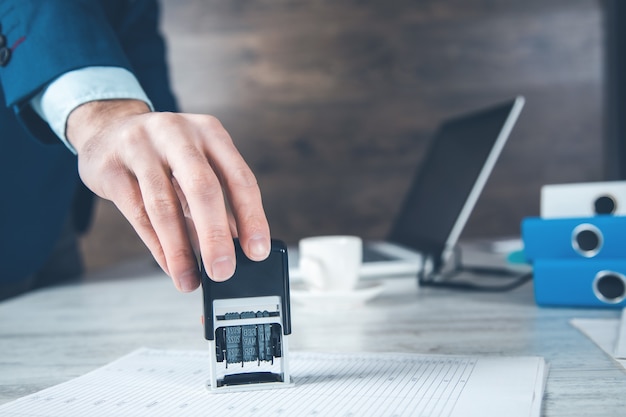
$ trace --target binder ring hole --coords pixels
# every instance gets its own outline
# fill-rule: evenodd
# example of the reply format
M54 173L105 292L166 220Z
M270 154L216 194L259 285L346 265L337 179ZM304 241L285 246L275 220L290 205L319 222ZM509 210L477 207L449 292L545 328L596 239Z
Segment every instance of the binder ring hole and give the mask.
M607 215L614 214L617 207L617 203L613 197L609 195L604 195L597 198L594 203L594 209L596 214L603 215Z
M626 298L626 278L624 275L611 271L600 271L596 276L593 283L593 289L594 293L599 300L611 304L618 304Z
M572 234L572 246L575 251L584 257L591 258L598 254L603 244L603 237L601 231L596 227L590 224L581 224L575 228Z

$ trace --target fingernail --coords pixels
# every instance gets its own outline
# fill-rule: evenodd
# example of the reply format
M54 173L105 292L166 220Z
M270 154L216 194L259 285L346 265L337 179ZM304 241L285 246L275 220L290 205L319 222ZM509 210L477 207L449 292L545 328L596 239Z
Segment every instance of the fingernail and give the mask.
M248 250L251 256L257 260L265 259L268 255L270 250L270 245L266 238L260 235L255 235L251 237L248 243Z
M234 274L235 264L232 258L227 256L226 256L215 259L211 266L211 278L216 281L223 281L229 278Z
M193 270L194 271L189 271L182 274L178 277L178 282L180 291L185 292L191 292L195 290L198 286L199 278L197 271Z

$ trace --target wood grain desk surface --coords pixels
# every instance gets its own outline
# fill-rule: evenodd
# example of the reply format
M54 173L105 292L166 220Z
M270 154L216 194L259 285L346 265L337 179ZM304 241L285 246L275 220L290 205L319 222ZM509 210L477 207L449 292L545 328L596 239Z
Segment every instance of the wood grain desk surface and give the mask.
M531 283L509 293L487 294L423 288L418 290L414 279L397 278L384 281L384 292L363 306L314 309L292 301L293 334L290 338L290 350L327 351L411 352L419 353L522 356L527 355L544 356L551 366L543 408L544 416L626 416L626 371L568 323L571 318L618 318L618 311L604 310L539 308L534 304ZM147 262L124 268L119 268L106 272L112 280L64 286L42 290L0 303L0 404L76 377L105 364L141 346L171 349L207 349L200 320L202 308L201 291L183 295L176 291L168 278Z

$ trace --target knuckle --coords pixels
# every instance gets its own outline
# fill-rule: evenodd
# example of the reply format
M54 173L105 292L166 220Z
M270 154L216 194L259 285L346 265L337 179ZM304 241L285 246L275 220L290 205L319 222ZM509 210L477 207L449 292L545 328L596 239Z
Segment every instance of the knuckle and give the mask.
M198 123L199 128L204 132L209 134L212 141L216 141L220 143L224 144L228 146L233 146L232 140L230 136L225 129L220 121L215 117L210 115L206 115L201 118Z
M188 176L185 180L186 187L189 193L191 193L194 197L209 200L219 197L223 195L222 187L216 177L195 173Z
M182 116L176 113L170 112L160 112L156 113L151 113L151 117L148 118L146 125L150 130L157 131L168 130L174 126L177 126L180 122Z
M139 126L134 126L117 133L117 140L123 150L124 159L126 160L129 165L134 161L145 157L147 150L147 135L143 127Z
M245 215L237 220L237 227L241 234L248 236L256 235L257 234L264 235L269 233L269 226L267 222L263 218L258 215L254 215Z
M149 212L157 218L162 219L171 219L179 217L180 210L180 206L177 201L167 196L154 196L147 201L146 204Z
M103 188L109 188L110 185L113 189L117 185L119 180L125 177L129 177L129 172L121 162L116 158L109 158L102 161L97 172L100 179L100 183L102 184Z
M166 178L163 172L156 170L154 171L143 172L139 180L140 187L142 191L143 202L149 215L160 219L177 217L180 211L180 205L177 197L171 188L171 184L168 178Z
M138 172L137 171L140 183L149 190L150 190L150 194L153 194L157 196L164 194L166 186L164 175L160 170L150 170L144 169Z
M202 115L204 116L200 119L200 123L203 128L210 130L224 130L223 126L217 117L210 115Z
M180 247L170 251L170 252L166 254L167 262L171 269L175 269L179 267L183 269L188 269L187 265L195 256L193 252L190 248L184 247Z
M130 213L130 222L137 227L144 229L152 227L150 219L146 210L143 205L134 205Z
M127 169L119 158L117 154L113 153L102 152L98 155L91 154L91 149L83 150L78 159L78 167L80 175L86 185L98 187L102 189L110 188L108 185L117 184L118 179L128 175ZM102 149L98 146L93 149Z
M204 240L212 244L222 242L226 240L231 240L232 236L229 229L219 226L214 226L207 231L204 235Z
M187 164L192 163L192 164L207 165L207 159L198 148L196 145L188 142L184 142L178 146L180 147L177 151L181 156L183 160L185 160Z
M144 127L140 124L131 124L123 128L116 131L116 136L117 140L126 147L133 149L138 148L142 148L145 141L145 136L146 136Z
M253 234L255 233L266 232L268 228L267 222L265 221L263 217L256 214L248 214L243 217L242 222L243 226L249 231Z
M221 193L221 187L218 180L214 178L209 177L205 175L197 174L192 174L189 179L190 189L194 192L199 193L203 193L207 195L213 195Z
M248 188L254 188L258 186L257 180L253 172L247 167L241 167L241 168L234 170L228 178L229 185L238 186Z

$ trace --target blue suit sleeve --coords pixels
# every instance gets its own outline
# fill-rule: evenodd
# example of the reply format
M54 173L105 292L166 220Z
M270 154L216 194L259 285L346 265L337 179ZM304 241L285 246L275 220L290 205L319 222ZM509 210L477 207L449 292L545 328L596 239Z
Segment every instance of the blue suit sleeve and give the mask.
M114 66L133 70L118 37L110 22L114 6L107 6L107 2L94 0L0 0L0 18L1 32L10 54L8 59L0 63L0 82L4 92L6 105L12 109L25 127L38 138L46 142L58 142L57 138L44 121L40 119L28 104L29 99L50 82L62 74L75 69L91 66ZM122 2L110 1L110 5Z

